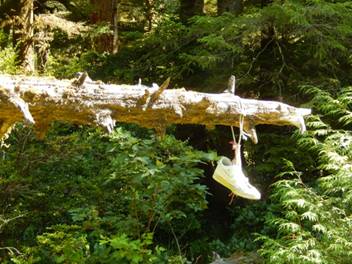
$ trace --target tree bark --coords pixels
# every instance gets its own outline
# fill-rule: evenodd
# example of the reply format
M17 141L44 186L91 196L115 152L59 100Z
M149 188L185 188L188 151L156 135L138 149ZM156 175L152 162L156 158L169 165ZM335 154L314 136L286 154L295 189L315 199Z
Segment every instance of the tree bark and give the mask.
M119 30L118 26L119 16L119 1L117 0L113 0L112 2L113 18L112 16L113 24L113 39L112 52L113 54L117 54L119 50Z
M220 15L224 13L225 12L229 12L238 15L242 13L243 11L243 0L219 0L217 1L218 15Z
M155 128L161 135L169 124L201 124L210 128L216 125L239 126L239 116L244 115L244 130L255 143L257 143L255 128L257 124L286 125L293 125L299 127L301 131L305 131L303 116L310 114L310 109L296 108L283 103L272 101L263 101L251 99L244 99L229 93L213 94L187 91L183 88L166 90L169 83L169 79L160 86L147 87L141 84L133 85L115 85L92 81L85 72L73 80L57 80L53 78L0 75L0 137L5 136L17 122L26 122L34 125L39 137L44 137L51 122L56 121L63 121L80 124L93 124L104 127L107 131L111 132L116 122L134 123L144 127Z
M34 31L34 0L20 0L19 9L14 11L19 13L18 14L16 23L13 25L14 29L14 36L13 38L14 44L17 48L18 60L19 64L23 68L24 72L31 74L35 71L35 57L33 41Z
M155 4L153 0L144 0L145 10L145 14L147 22L147 30L148 32L152 30L154 17L154 6Z
M89 0L93 8L93 12L91 15L91 23L96 24L103 23L107 23L112 26L113 34L115 33L114 22L115 15L114 12L115 10L111 7L118 1L112 0ZM113 53L114 53L114 40L115 42L114 35L110 34L102 34L95 38L95 47L99 52L103 52L107 51Z
M202 15L203 13L204 4L204 0L180 0L180 4L179 15L182 22L186 23L188 20L190 18L196 15Z

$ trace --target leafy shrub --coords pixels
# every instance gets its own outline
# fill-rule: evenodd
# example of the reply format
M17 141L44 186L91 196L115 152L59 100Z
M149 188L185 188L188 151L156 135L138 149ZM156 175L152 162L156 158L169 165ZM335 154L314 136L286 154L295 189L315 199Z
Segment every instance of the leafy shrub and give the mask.
M22 249L28 247L25 260L34 262L57 263L63 262L80 263L81 259L94 259L95 250L101 250L109 263L115 259L123 259L127 262L142 263L159 255L162 246L166 245L170 256L185 253L179 250L179 243L186 239L191 239L192 233L200 229L200 214L208 206L205 197L207 188L197 182L204 172L197 167L200 162L212 159L216 156L199 152L169 136L159 141L145 129L142 137L136 137L124 129L118 128L109 136L102 135L99 130L89 129L78 129L71 126L56 125L44 142L39 142L27 131L20 129L15 130L8 141L10 148L4 151L4 158L1 164L1 206L5 209L4 214L9 215L14 212L25 215L20 220L11 222L2 233L4 243ZM125 245L132 251L125 257L122 248L119 252L117 247ZM153 245L149 234L154 234ZM10 239L14 237L20 237L16 242ZM19 156L22 163L16 162Z
M155 248L155 253L149 248L153 245L152 239L152 235L149 233L145 233L141 239L131 240L124 234L111 237L112 238L104 238L99 241L99 245L96 246L93 258L88 262L95 263L129 263L133 264L144 263L162 263L162 261L166 261L162 255L162 254L165 249L158 247Z
M90 254L88 241L87 240L85 234L81 233L77 226L58 225L50 227L50 232L43 233L42 235L37 236L37 247L26 248L25 253L23 256L11 258L14 263L76 263L74 264L84 263Z
M11 260L15 263L74 263L78 264L83 263L129 263L133 264L144 263L159 263L165 258L161 255L165 249L157 247L155 254L151 248L153 243L151 234L144 234L141 239L132 240L124 234L110 237L103 237L91 248L86 236L78 226L57 225L49 228L51 232L47 232L41 235L37 236L37 245L33 247L27 248L22 256L14 257Z
M17 72L16 67L16 61L17 57L14 48L8 46L4 48L1 48L0 51L0 73L14 74Z

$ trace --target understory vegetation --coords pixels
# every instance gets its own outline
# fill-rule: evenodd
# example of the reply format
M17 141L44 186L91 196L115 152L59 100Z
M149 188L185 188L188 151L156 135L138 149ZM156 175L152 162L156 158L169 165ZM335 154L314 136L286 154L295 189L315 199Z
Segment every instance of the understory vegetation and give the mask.
M216 127L213 131L199 126L169 126L166 137L158 138L153 131L129 124L118 124L110 135L97 128L55 122L44 140L38 140L32 128L18 125L6 140L0 143L0 263L164 263L229 263L318 264L351 263L352 251L352 2L341 0L294 0L250 1L119 0L115 26L111 21L113 1L90 1L86 0L58 1L2 0L0 4L0 72L8 74L29 73L22 64L26 57L21 46L31 43L35 56L33 74L72 79L77 72L86 71L93 80L115 83L160 83L171 76L171 88L182 87L203 92L220 92L226 89L229 76L236 75L236 94L246 98L274 100L312 109L312 115L306 118L307 132L301 134L293 127L257 126L259 144L244 143L243 159L246 174L263 195L261 201L249 201L238 197L230 204L229 192L210 178L220 155L231 157L231 130L227 127ZM34 4L33 36L25 35L23 10L27 3Z

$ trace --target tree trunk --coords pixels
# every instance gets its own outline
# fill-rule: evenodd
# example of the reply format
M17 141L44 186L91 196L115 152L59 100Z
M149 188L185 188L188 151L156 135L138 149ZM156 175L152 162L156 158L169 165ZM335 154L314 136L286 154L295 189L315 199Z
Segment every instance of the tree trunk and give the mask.
M179 13L181 21L183 22L187 22L189 18L190 18L196 15L202 15L203 13L204 4L204 0L180 0L180 9Z
M115 16L114 11L118 11L112 8L117 0L90 0L94 10L91 16L91 23L96 24L103 23L107 23L114 26L114 20ZM115 45L114 40L115 42L114 35L108 34L98 36L95 41L97 50L100 52L108 51L109 52L114 52ZM115 28L112 29L115 35Z
M118 53L119 49L119 31L118 27L119 15L119 1L117 0L113 0L112 2L113 18L112 16L113 24L113 42L112 53L114 54Z
M152 29L154 17L154 4L155 4L153 0L144 0L145 9L145 13L147 22L147 31L151 31Z
M217 1L218 15L220 15L224 13L225 12L229 12L238 15L242 13L243 11L243 0L219 0Z
M22 0L20 9L19 14L19 24L15 26L15 37L14 41L15 41L18 48L17 51L19 60L19 64L22 66L23 70L27 73L34 73L35 69L35 57L33 41L34 29L34 5L33 0Z
M112 0L90 0L91 5L92 4L94 12L94 21L92 21L93 23L106 22L112 22L112 17L113 11L111 7L112 5Z
M239 126L239 118L244 115L244 130L255 143L257 142L255 126L259 124L284 125L294 125L305 131L303 116L310 114L310 109L297 108L279 102L244 99L229 93L213 94L187 91L183 88L166 90L169 83L169 79L160 86L148 87L140 84L136 85L112 85L91 81L87 74L83 73L75 80L57 80L52 78L0 75L0 138L8 133L15 123L23 121L34 124L40 138L44 136L51 122L58 120L81 124L95 124L103 127L108 131L112 130L116 121L137 124L144 127L155 128L161 135L169 124L201 124L210 128L216 125Z

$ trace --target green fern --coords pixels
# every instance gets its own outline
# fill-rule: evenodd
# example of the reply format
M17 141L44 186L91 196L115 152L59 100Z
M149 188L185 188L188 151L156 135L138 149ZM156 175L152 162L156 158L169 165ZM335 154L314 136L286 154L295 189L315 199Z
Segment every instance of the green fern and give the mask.
M306 169L301 171L296 170L293 163L285 162L291 166L285 168L278 176L285 178L273 184L273 193L271 197L271 202L277 204L279 209L268 214L267 224L277 230L272 236L264 235L259 235L258 240L262 241L263 245L259 252L271 263L350 263L352 247L352 239L351 235L352 229L352 183L351 179L352 167L352 134L350 130L344 129L352 120L349 114L351 91L349 87L340 90L334 95L315 86L307 86L303 89L312 97L311 104L316 115L307 118L307 126L310 130L304 135L295 135L297 142L297 147L317 161L315 170ZM306 183L301 179L313 176L316 180Z

